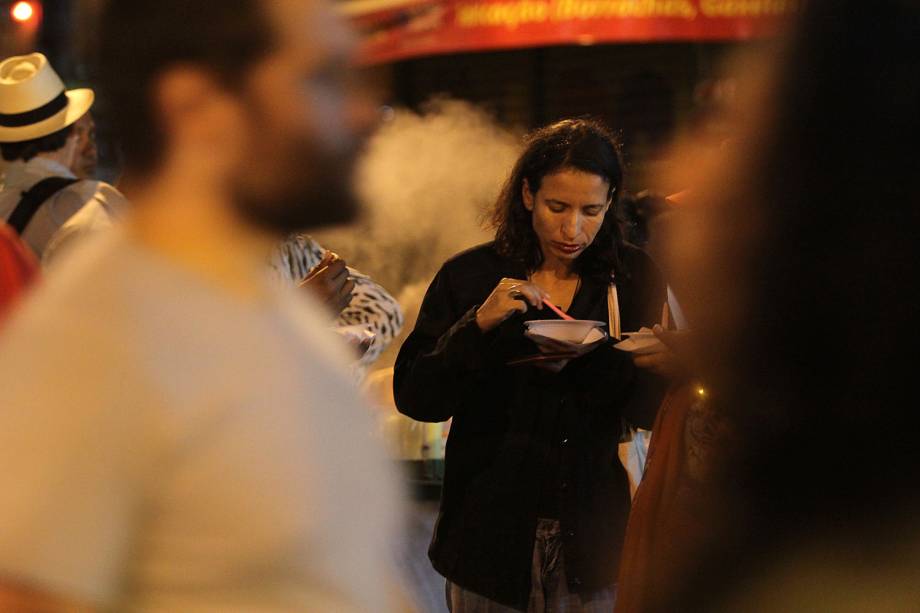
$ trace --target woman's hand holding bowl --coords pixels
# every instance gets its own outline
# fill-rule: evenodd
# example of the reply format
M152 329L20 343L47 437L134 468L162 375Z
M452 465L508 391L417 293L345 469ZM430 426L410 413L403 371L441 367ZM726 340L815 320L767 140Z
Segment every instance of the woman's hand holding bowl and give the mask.
M537 335L529 335L541 352L547 354L564 354L567 358L572 359L580 357L594 350L602 344L606 337L603 337L594 342L582 343L574 343Z
M597 341L588 343L574 343L537 335L528 335L542 353L549 355L559 356L559 359L540 363L536 366L552 372L559 372L572 360L583 356L599 347L607 337L605 336Z

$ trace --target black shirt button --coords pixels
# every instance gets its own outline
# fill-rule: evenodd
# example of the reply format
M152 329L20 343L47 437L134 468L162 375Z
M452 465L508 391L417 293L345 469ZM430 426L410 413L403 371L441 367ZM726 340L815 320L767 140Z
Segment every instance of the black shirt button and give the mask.
M572 582L573 582L574 585L579 586L583 583L579 577L575 577Z
M563 438L561 442L562 445L567 445L569 441L569 439L567 438Z
M569 486L570 485L566 482L562 482L560 487L562 491L567 491Z
M568 530L567 532L567 536L570 537L574 537L575 535L575 531L573 530ZM577 579L576 580L577 582Z

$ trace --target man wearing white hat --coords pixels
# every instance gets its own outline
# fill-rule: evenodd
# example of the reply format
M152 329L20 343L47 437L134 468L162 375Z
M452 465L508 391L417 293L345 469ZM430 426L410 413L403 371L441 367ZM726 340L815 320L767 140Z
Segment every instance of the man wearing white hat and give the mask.
M34 54L10 57L0 63L0 151L7 164L0 196L0 219L6 220L40 258L53 235L63 224L87 204L96 201L99 206L113 210L121 206L123 198L113 187L99 181L79 180L73 171L88 132L75 130L75 124L87 115L94 101L94 92L89 89L67 90L43 54Z

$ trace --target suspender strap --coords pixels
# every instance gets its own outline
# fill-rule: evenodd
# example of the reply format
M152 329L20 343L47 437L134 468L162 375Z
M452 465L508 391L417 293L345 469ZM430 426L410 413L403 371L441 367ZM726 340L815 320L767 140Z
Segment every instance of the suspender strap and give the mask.
M78 179L63 177L48 177L40 181L23 193L19 202L7 220L8 224L20 235L22 235L34 216L42 205L53 196L60 191L77 182Z
M615 280L611 278L611 283L609 284L608 295L609 332L611 337L617 340L621 340L621 319L617 288Z

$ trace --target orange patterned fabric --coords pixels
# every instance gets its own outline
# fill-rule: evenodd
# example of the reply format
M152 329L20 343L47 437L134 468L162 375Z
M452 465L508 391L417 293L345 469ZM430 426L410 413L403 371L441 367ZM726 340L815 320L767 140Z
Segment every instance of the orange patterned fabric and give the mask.
M655 609L656 586L666 585L677 570L699 530L693 500L700 484L699 460L708 455L703 449L709 447L709 441L697 440L695 422L706 421L703 404L697 396L695 386L687 384L673 387L664 400L654 425L644 477L637 491L629 519L617 585L616 613L641 613Z

